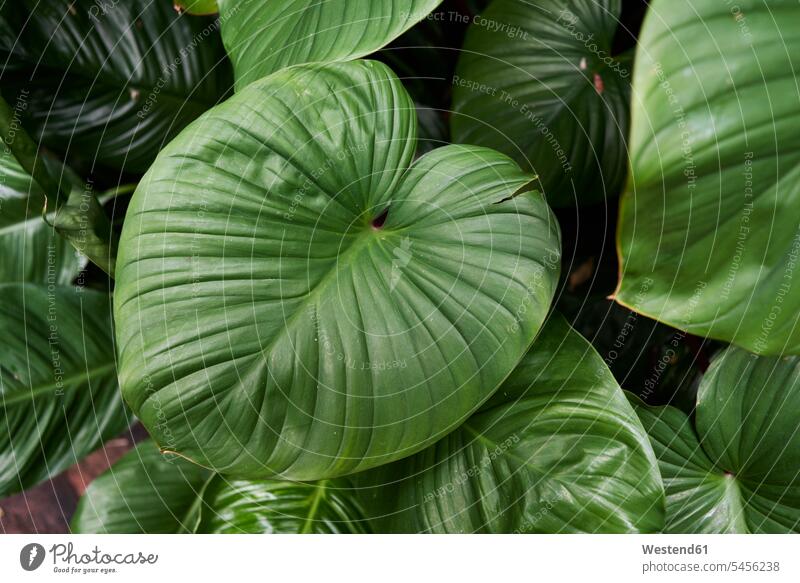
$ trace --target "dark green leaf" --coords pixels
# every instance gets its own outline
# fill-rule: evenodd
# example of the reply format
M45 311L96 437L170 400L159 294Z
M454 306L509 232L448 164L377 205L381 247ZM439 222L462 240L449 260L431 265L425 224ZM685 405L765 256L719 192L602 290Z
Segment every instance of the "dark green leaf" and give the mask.
M87 182L82 188L74 187L65 204L52 214L52 226L59 235L70 242L77 251L88 258L110 276L114 277L119 235L112 229L111 223L93 190L91 182Z
M20 166L12 154L4 148L0 153L0 254L2 258L0 265L0 281L8 283L17 282L66 285L72 282L86 263L65 240L55 234L52 227L43 220L42 213L45 207L45 194L26 172ZM57 170L54 163L51 170Z
M716 357L700 385L697 407L697 432L685 414L671 407L650 408L633 398L638 412L649 434L658 458L667 496L667 533L727 533L764 532L773 533L800 532L800 434L796 414L800 407L800 360L796 357L780 358L758 357L738 348L730 348Z
M24 0L24 8L29 14L20 29L4 33L19 37L11 58L15 68L25 71L15 75L3 74L4 83L16 88L26 102L26 124L39 140L55 150L130 171L145 171L159 148L202 112L215 104L230 86L230 75L215 22L203 18L178 16L170 1L132 0L121 2L97 2L93 0Z
M71 522L71 532L103 534L174 533L192 530L197 519L198 501L202 489L211 476L211 472L176 456L166 456L161 454L153 442L148 440L129 452L108 470L92 482L81 499Z
M621 7L621 0L495 0L486 11L474 18L466 39L454 80L452 130L454 141L491 147L510 155L524 168L532 168L538 175L548 201L557 206L572 205L617 195L622 186L626 169L625 137L627 133L630 66L629 59L613 57L611 47Z
M367 508L378 530L392 532L489 533L652 532L662 529L664 517L663 492L656 463L646 434L607 367L585 339L571 329L561 316L554 314L524 359L490 401L457 430L419 454L359 477L367 488Z
M35 255L47 255L48 284L55 280L55 251L55 246L46 241L33 241L28 235L34 229L30 227L31 211L39 208L46 223L67 240L83 255L87 256L113 278L118 238L91 188L91 181L82 189L77 187L78 180L64 169L57 170L56 165L47 163L46 159L39 155L38 148L26 131L19 127L19 110L13 109L0 97L0 130L5 144L19 167L34 178L29 184L29 196L14 200L6 221L9 228L6 239L12 246L22 244L22 266L26 264L26 251L34 261L42 261ZM25 243L36 243L40 248L36 250L25 250ZM47 219L48 203L52 212L52 223ZM18 98L17 103L26 108L28 103ZM14 265L13 259L8 262Z
M718 469L703 450L690 420L685 413L671 406L650 407L631 394L629 397L649 435L658 459L666 494L667 514L664 532L673 534L696 533L737 533L747 532L743 514L741 497L734 479Z
M40 158L37 143L19 126L22 114L28 105L22 96L18 98L13 109L0 95L0 135L3 147L13 155L19 165L39 186L46 194L54 199L58 199L64 185L60 183L56 176L50 172L50 168ZM64 192L69 192L69 188L64 188Z
M497 388L530 346L551 303L559 269L558 226L540 194L522 191L532 179L504 155L477 147L445 146L414 161L415 127L414 105L392 72L377 62L360 61L333 65L293 67L251 85L198 120L162 152L133 197L122 234L115 295L121 382L127 400L163 449L176 451L218 471L247 478L275 477L310 481L355 472L411 455L456 428Z
M71 287L8 284L0 286L0 336L2 344L0 357L0 496L30 487L64 470L98 447L103 441L121 432L128 424L129 420L117 386L111 325L111 307L107 294Z
M188 532L220 534L225 533L365 533L363 513L348 482L342 479L311 484L270 481L230 481L177 457L162 455L151 440L141 444L91 484L80 501L71 525L72 531L78 533L167 533Z

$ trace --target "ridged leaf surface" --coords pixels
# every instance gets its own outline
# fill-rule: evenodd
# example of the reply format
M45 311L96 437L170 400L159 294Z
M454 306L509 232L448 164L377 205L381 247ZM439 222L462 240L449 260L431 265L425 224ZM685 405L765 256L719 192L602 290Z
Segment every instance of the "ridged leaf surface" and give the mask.
M700 385L696 413L696 430L685 413L671 407L648 407L639 402L634 403L649 434L658 458L667 496L667 533L777 533L800 532L800 434L796 414L800 404L800 360L796 357L779 358L759 357L737 348L729 348L715 358Z
M458 429L422 453L359 476L366 496L365 504L377 530L392 532L473 533L579 533L658 532L664 521L663 492L656 462L645 432L610 371L591 345L569 326L560 314L553 315L524 359L488 403Z
M133 196L120 242L115 299L122 386L125 397L160 445L222 472L248 478L280 476L299 480L315 480L351 473L410 455L454 429L494 392L530 346L551 303L559 268L558 227L541 195L523 191L532 179L505 156L480 147L446 146L414 160L416 122L413 103L396 77L383 64L361 61L323 66L293 67L253 84L202 117L163 151Z
M237 91L249 83L284 68L299 64L340 62L364 57L383 47L424 18L440 4L443 0L219 0L223 41L234 66Z
M793 72L800 67L799 5L789 0L737 2L735 6L713 0L655 0L650 5L640 36L633 83L630 180L621 204L618 238L621 266L617 300L650 317L698 335L725 340L761 354L800 353L800 297L797 270L800 242L796 210L800 204L800 134L795 130L800 118L800 87Z
M117 383L111 324L111 307L107 294L71 287L25 284L5 284L0 287L0 440L0 496L31 487L73 465L108 439L120 433L130 422L122 401Z

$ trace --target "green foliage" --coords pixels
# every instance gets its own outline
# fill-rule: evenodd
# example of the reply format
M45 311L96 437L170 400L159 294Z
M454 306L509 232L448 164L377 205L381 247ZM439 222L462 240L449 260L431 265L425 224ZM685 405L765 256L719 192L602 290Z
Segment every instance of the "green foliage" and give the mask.
M221 25L224 44L234 66L237 91L251 82L293 65L325 62L329 63L352 60L369 55L395 39L438 6L443 0L377 0L363 1L341 0L219 0Z
M737 20L729 5L711 0L657 0L652 3L641 33L633 83L634 95L630 141L631 167L629 184L621 206L618 240L622 265L617 300L642 313L692 333L728 341L762 354L800 353L800 294L795 280L800 240L794 209L800 204L800 188L796 179L800 134L794 130L800 89L792 72L797 69L800 38L793 34L800 12L795 2L750 0L736 4L746 21Z
M90 484L72 519L73 532L106 533L775 533L800 532L798 320L796 187L798 4L755 1L493 0L128 0L0 0L0 359L0 496L33 487L77 462L131 424L124 398L151 436Z
M527 355L491 399L460 428L421 453L363 476L369 512L379 531L400 532L467 533L476 532L499 533L658 532L664 524L663 491L658 470L646 434L606 365L586 340L569 327L561 316L554 313Z
M272 533L293 534L364 533L366 526L362 511L347 480L324 481L310 484L292 482L229 480L174 456L163 456L150 440L141 444L90 485L73 518L71 528L74 533L174 533L185 532L215 534Z
M51 222L47 222L57 233L72 244L79 254L87 257L107 274L113 278L116 262L118 238L99 200L91 187L91 182L81 187L73 186L65 204L52 213Z
M120 433L129 423L128 415L122 404L116 380L111 325L111 307L106 294L70 287L23 284L0 284L0 336L4 345L0 355L0 419L2 423L0 434L0 496L28 488L64 470L101 445L103 441Z
M61 285L69 285L86 263L67 241L57 235L42 217L45 207L45 193L17 161L10 151L4 148L0 155L0 250L3 260L0 264L0 281L8 283L14 282L38 283L45 284L49 281ZM46 158L43 162L52 166L52 173L58 172L56 165ZM51 212L47 220L54 219ZM64 180L71 179L63 175Z
M737 348L730 348L716 357L700 385L695 426L685 414L671 407L649 408L632 398L649 434L659 462L667 497L667 533L773 533L800 532L800 437L796 413L800 405L800 360L796 357L777 358L759 357Z
M487 10L474 19L467 36L454 79L452 129L454 141L494 148L511 156L524 168L531 168L537 174L549 203L559 206L573 206L577 203L616 196L622 185L626 169L625 136L627 132L631 58L613 56L612 42L621 8L620 0L495 0Z
M1 36L17 37L8 57L13 73L6 70L3 75L4 91L13 89L24 101L23 122L35 137L56 151L98 163L135 172L145 172L160 148L192 120L219 100L231 86L230 70L226 63L216 24L199 18L181 18L170 1L136 0L99 2L95 0L17 0L13 17L0 24L6 27ZM9 1L3 10L11 10Z
M375 61L291 68L252 84L206 115L163 150L134 195L122 235L115 298L122 389L126 399L162 448L177 452L218 471L243 476L317 480L354 472L399 459L426 447L455 428L492 394L530 346L550 306L559 269L558 225L539 193L524 191L532 179L505 156L487 149L452 145L439 148L415 160L415 107L392 71Z
M80 502L71 523L71 530L75 533L130 534L134 533L165 534L191 531L197 509L196 503L206 482L210 479L211 472L176 456L163 456L152 442L148 440L129 452L108 470L90 484Z

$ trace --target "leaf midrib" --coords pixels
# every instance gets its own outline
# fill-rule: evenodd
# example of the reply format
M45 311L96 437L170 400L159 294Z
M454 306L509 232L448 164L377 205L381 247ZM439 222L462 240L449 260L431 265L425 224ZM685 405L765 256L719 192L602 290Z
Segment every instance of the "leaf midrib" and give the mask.
M351 258L356 257L371 245L378 241L372 233L365 232L360 234L354 242L335 258L331 267L306 294L302 297L293 313L287 319L283 326L264 347L259 350L259 354L268 355L280 340L284 332L289 329L296 319L321 296L325 288L345 269L352 269L355 261Z
M58 384L57 381L43 385L29 387L9 396L0 394L0 406L5 407L34 399L56 388ZM103 365L95 367L83 372L64 378L61 382L62 387L67 388L94 377L98 376L115 369L115 362L111 361Z
M375 244L376 240L374 234L367 232L356 235L356 240L352 243L341 253L335 257L330 268L322 275L318 281L299 301L294 311L287 317L282 326L270 339L268 343L250 356L268 356L275 347L283 338L285 332L289 330L294 323L322 294L331 281L336 281L338 275L345 269L352 268L354 262L352 258L356 257L371 245ZM143 403L148 401L158 394L157 390L153 395L148 396ZM190 459L194 464L199 462ZM386 229L385 233L392 232Z
M321 503L325 496L327 489L327 484L328 480L322 480L315 485L314 491L310 497L311 505L307 516L302 527L299 532L299 534L311 534L314 520L318 512Z
M466 431L472 434L476 441L488 447L488 452L502 447L502 444L496 442L489 438L484 434L471 427L467 421L462 426ZM516 462L522 466L529 468L541 473L543 470L532 464L530 459L524 459L521 457L514 455L511 447L507 447L502 453L502 456Z

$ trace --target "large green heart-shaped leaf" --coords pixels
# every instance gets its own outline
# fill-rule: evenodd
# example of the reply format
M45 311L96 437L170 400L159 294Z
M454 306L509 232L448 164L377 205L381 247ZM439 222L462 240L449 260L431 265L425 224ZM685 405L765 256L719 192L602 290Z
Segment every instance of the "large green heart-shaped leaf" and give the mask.
M234 66L237 91L249 83L289 66L300 64L338 62L356 59L377 51L417 23L438 6L443 0L218 0L223 41Z
M648 431L658 458L667 496L667 533L693 533L800 532L800 429L797 422L797 412L800 408L800 361L797 357L783 358L759 357L736 348L730 348L715 358L700 385L697 407L697 432L685 413L671 407L647 407L633 397L639 415Z
M111 307L107 294L72 287L8 284L0 286L0 388L0 496L35 485L76 463L107 439L121 432L128 424L128 416L117 388L111 325Z
M230 72L217 30L218 25L199 17L180 17L167 0L130 0L123 2L98 2L94 0L24 0L21 10L28 11L19 28L2 34L18 38L10 59L14 69L24 69L24 74L3 74L4 84L18 89L25 98L25 123L39 139L55 150L131 171L145 171L161 146L201 113L216 103L231 84Z
M548 201L555 205L567 205L616 195L621 188L626 169L625 137L627 133L630 59L613 57L611 47L621 7L621 0L496 0L485 12L475 17L467 35L454 80L452 128L454 141L492 147L513 157L524 168L532 167L538 175Z
M115 295L121 383L125 397L163 449L176 451L220 472L250 478L279 476L300 480L314 480L359 471L407 456L439 439L466 419L508 375L533 341L551 302L559 268L560 246L556 221L539 193L520 193L532 179L502 154L476 147L446 146L413 161L415 142L414 105L397 78L380 62L360 61L333 65L293 67L257 82L203 116L162 152L131 200L120 244Z
M54 229L43 220L42 213L45 206L45 196L38 184L23 170L13 155L5 148L0 145L0 257L0 281L7 283L16 282L64 284L70 284L85 264L85 260L78 255L69 243L55 234Z
M796 130L800 92L793 72L799 67L800 36L795 34L800 6L790 0L737 2L735 7L715 0L654 0L643 26L634 75L630 181L621 205L618 242L622 265L617 300L648 316L699 335L726 340L762 354L800 353L800 301L795 274L800 248L800 233L795 210L800 204L800 135Z
M553 315L524 359L488 403L457 430L423 452L360 476L367 493L365 502L378 530L393 532L491 533L650 532L661 530L664 518L663 493L656 461L643 428L608 368L594 349L557 314Z
M634 395L628 396L634 404L649 435L658 459L666 493L667 509L665 533L710 533L747 532L742 511L741 495L734 479L715 467L701 447L696 433L688 416L678 409L670 406L660 407L648 407Z
M72 531L78 533L168 533L187 532L221 534L228 533L365 533L366 523L361 509L348 482L342 479L311 484L271 481L230 481L177 457L162 455L152 441L141 444L91 484L82 498L71 523Z

